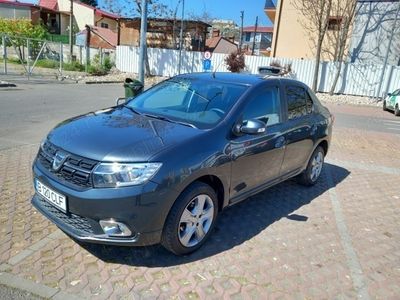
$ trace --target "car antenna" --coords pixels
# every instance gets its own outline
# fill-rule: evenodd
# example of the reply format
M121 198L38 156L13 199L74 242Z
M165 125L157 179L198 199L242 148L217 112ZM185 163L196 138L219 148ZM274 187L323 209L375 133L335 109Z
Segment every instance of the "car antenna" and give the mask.
M221 65L223 61L224 60L222 60L214 71L213 70L212 77L215 78L215 74Z

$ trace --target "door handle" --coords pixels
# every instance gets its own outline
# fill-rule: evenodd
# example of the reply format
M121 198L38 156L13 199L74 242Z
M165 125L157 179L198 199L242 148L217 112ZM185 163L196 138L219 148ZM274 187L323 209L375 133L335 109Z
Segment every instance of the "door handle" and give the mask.
M284 147L286 143L285 143L286 141L284 137L282 136L281 136L276 140L275 147L276 148L280 148Z

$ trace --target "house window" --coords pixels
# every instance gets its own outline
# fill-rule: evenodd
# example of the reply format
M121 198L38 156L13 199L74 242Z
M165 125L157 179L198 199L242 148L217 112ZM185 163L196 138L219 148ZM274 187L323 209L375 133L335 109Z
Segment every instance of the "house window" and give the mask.
M251 32L246 32L245 37L245 41L248 42L250 41L251 37Z
M101 22L100 26L103 28L109 28L109 27L108 23Z
M341 26L342 21L342 17L329 17L328 24L328 30L337 31L339 31Z

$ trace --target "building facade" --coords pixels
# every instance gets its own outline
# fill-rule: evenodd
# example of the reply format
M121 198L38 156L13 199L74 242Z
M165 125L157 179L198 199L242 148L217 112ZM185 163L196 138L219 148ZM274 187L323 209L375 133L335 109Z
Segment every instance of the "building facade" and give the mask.
M351 62L374 63L383 64L385 59L386 54L388 54L388 64L397 66L400 65L400 1L358 1L357 13L355 19L354 28L351 40L350 55ZM389 48L389 42L393 32L393 36L391 45ZM395 25L396 13L398 19Z
M258 26L256 29L255 26L249 26L243 28L242 42L242 48L246 53L250 54L254 53L254 55L265 55L269 56L271 51L272 38L273 34L273 27ZM253 49L253 44L254 46L254 52Z

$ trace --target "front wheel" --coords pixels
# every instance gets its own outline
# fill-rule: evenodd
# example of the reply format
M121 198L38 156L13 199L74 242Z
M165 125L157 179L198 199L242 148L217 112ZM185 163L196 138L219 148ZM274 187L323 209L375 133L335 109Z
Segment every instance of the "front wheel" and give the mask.
M396 104L394 112L395 116L400 116L400 111L399 106L400 105Z
M168 250L177 255L181 255L188 254L198 249L204 244L211 232L217 219L218 209L218 202L216 192L208 185L200 182L196 182L191 185L180 195L171 209L166 221L163 231L161 244Z
M298 178L300 183L307 186L311 186L315 184L320 176L324 163L324 158L325 154L323 148L319 145L314 151L309 161L306 169Z
M383 111L387 111L386 100L383 101L383 107L382 105Z

